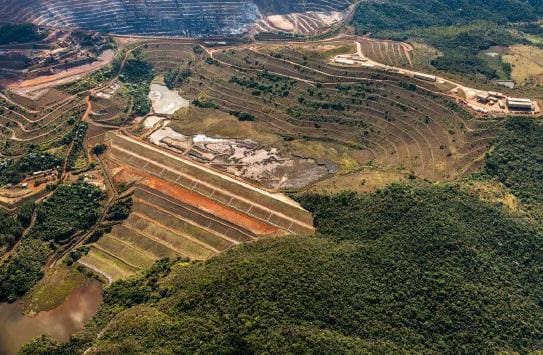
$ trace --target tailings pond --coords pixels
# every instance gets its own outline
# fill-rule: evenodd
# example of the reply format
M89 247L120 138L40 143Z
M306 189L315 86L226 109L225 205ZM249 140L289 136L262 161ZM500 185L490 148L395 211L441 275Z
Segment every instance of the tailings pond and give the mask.
M0 303L0 354L14 354L26 343L34 338L45 334L59 341L67 341L72 334L82 329L87 321L93 317L102 301L102 286L97 280L90 280L83 285L75 289L71 293L61 305L49 311L40 312L36 314L23 314L23 303L17 303L10 304Z

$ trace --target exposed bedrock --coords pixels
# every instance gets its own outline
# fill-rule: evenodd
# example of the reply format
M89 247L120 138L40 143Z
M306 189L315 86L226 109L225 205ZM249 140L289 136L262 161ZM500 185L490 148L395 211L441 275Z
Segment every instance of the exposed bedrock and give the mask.
M295 0L289 1L269 0L230 0L226 1L210 0L42 0L5 0L0 2L0 21L31 22L38 25L73 28L122 34L144 34L198 36L236 34L245 32L256 22L264 16L282 14L312 12L326 13L343 11L351 4L351 0Z

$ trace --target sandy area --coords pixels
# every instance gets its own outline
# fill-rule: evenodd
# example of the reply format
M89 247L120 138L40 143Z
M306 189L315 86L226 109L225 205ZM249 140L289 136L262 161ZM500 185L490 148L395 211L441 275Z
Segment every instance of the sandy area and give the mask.
M166 120L166 118L158 116L148 116L145 120L143 124L145 128L152 128L158 123L162 121Z
M289 21L289 19L282 15L273 15L266 18L269 23L274 27L282 30L288 32L294 31L295 29L294 25Z
M175 131L171 128L170 127L166 127L156 131L156 132L150 135L149 139L153 144L161 146L161 141L165 138L169 138L179 140L181 141L186 140L186 136L183 135Z
M27 92L69 83L80 79L87 74L103 67L111 62L115 55L115 51L111 50L105 50L98 58L98 60L92 63L76 67L50 75L27 80L20 81L9 86L12 91L24 93Z
M167 86L156 84L151 84L150 90L149 97L152 103L152 107L154 112L158 114L164 114L171 115L181 108L188 107L190 102L179 95L177 91L171 90L166 87Z
M207 164L241 178L249 180L271 189L298 189L311 184L327 176L329 172L326 166L317 164L314 160L287 156L282 156L277 147L264 146L250 139L241 140L237 139L215 138L200 134L192 136L186 136L177 132L168 126L155 132L149 137L152 143L186 155L190 159L202 163Z
M329 26L334 24L342 20L343 14L342 12L336 12L325 13L321 12L316 13L316 15L324 24Z

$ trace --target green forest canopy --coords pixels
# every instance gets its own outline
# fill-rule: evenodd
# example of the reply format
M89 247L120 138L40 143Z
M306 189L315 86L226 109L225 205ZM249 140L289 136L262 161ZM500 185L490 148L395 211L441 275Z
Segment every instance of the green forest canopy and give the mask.
M12 43L24 43L38 41L42 39L45 35L37 33L37 28L34 24L25 23L23 24L0 24L0 45Z
M515 118L508 121L505 127L498 136L492 149L487 156L484 172L502 183L508 188L523 202L524 206L543 217L541 210L543 206L543 124L531 118Z
M101 202L104 194L96 186L80 182L69 185L60 185L52 196L37 206L37 215L36 222L27 235L23 237L14 249L13 253L0 265L0 302L13 302L31 289L42 276L42 269L51 251L55 249L60 243L64 243L77 232L85 230L95 223L99 215Z
M526 24L543 16L543 3L537 0L399 0L392 2L362 2L353 19L353 25L359 34L371 32L374 36L400 40L423 41L440 50L444 54L430 63L437 69L448 72L472 76L478 73L489 79L499 79L499 71L478 55L481 50L486 50L493 46L508 46L515 43L528 43L518 31L513 31L505 25L511 22L521 22ZM510 76L510 67L503 62L503 72ZM517 29L532 29L532 27L518 25Z
M169 263L161 262L144 277L118 282L106 290L104 305L89 328L56 351L84 349L91 345L101 353L138 352L171 353L299 353L308 352L333 353L436 352L469 353L542 350L543 344L543 235L535 228L507 215L498 207L486 204L454 187L421 185L396 185L370 195L347 193L326 197L315 195L302 198L302 204L314 212L319 237L291 237L267 240L242 246L206 262L189 266L177 264L168 273ZM38 342L28 347L35 353L42 346ZM96 335L106 323L107 328L97 341Z
M370 32L375 33L385 30L398 31L437 26L453 26L463 25L482 20L502 24L509 22L523 22L534 21L543 15L543 3L539 0L397 0L395 1L371 2L363 2L354 16L353 24L359 33Z

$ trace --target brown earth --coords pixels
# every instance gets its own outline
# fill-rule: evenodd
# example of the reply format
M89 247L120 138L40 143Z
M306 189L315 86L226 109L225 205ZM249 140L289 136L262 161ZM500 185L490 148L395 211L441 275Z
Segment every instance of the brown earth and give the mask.
M201 210L215 215L223 219L260 235L275 235L280 234L280 230L277 228L250 217L246 215L218 204L211 200L182 188L178 187L152 176L147 176L141 183L183 202L193 206Z

